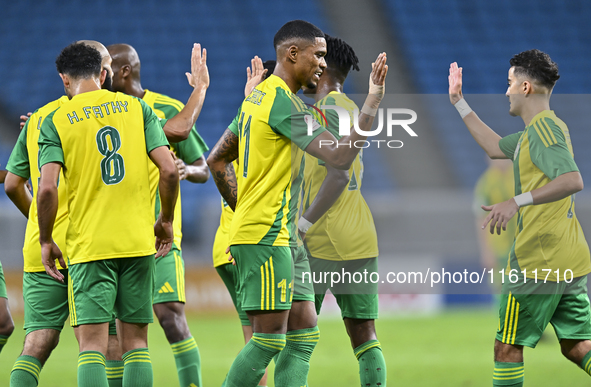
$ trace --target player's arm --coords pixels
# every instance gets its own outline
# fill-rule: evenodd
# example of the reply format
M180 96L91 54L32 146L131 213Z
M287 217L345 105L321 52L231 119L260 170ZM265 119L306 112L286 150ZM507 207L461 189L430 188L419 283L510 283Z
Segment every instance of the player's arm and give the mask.
M334 168L326 164L327 174L321 185L317 194L312 203L304 213L298 223L298 227L303 240L308 229L324 215L332 206L337 200L349 182L349 174L347 170L342 170Z
M167 138L171 142L179 142L188 138L192 128L200 114L209 84L209 75L206 60L207 56L206 49L201 50L201 44L194 44L191 60L191 73L186 73L189 84L194 88L192 93L184 108L176 115L167 121L163 128Z
M23 214L27 218L28 218L30 206L32 201L32 196L30 192L26 187L28 179L26 179L10 172L5 171L3 172L7 172L6 177L4 184L5 191L8 197Z
M61 163L53 162L42 165L37 197L39 236L39 240L41 245L42 261L47 273L53 278L63 283L64 276L59 271L55 264L55 259L59 260L61 267L65 269L66 265L60 250L52 238L52 234L58 207L58 179L62 167Z
M159 192L161 204L161 211L155 225L156 245L157 250L156 258L167 255L170 250L173 240L173 233L172 226L174 215L174 209L178 195L178 189L179 177L176 165L167 146L161 146L149 151L149 157L159 169L160 178L159 181Z
M32 201L32 197L30 192L28 180L30 176L30 166L27 145L28 124L25 124L24 128L22 128L16 143L12 151L6 166L7 172L6 178L4 182L4 186L6 194L21 212L28 218L29 208Z
M483 230L490 221L490 231L493 235L496 226L497 235L501 233L501 228L506 231L506 226L508 222L518 211L521 206L532 205L537 205L549 203L564 199L580 191L584 188L582 177L578 171L575 171L562 174L557 177L544 186L529 192L524 193L501 203L490 206L481 206L486 211L491 211L481 226Z
M207 163L220 193L229 206L234 211L236 207L237 197L237 182L234 168L232 162L237 159L239 150L238 145L238 137L233 131L228 128L212 150L207 159Z
M338 140L329 132L325 131L314 138L304 150L315 157L320 159L334 168L348 170L360 149L355 147L345 145L359 141L365 141L367 137L360 134L352 127L351 134ZM359 115L359 128L362 131L370 131L380 103L384 96L385 88L385 81L388 69L386 62L387 58L385 53L381 53L372 65L372 71L370 75L370 84L369 93Z
M173 157L177 167L179 174L180 180L187 180L193 183L205 183L209 178L210 172L204 157L202 156L192 163L187 165L183 160L178 158L173 154Z
M450 65L449 76L448 75L449 84L449 92L450 102L457 108L461 115L465 124L473 137L491 159L504 159L508 158L502 151L499 146L499 141L501 137L482 121L469 107L463 98L462 91L462 68L458 67L456 61Z
M0 170L0 184L3 184L5 181L7 175L7 171L5 170Z

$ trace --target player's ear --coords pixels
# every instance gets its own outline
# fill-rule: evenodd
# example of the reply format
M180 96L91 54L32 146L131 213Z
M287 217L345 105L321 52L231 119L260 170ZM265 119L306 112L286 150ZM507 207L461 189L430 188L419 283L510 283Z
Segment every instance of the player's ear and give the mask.
M105 69L103 69L100 74L100 79L99 79L101 87L103 85L107 75L107 70Z
M69 77L65 74L59 73L59 75L63 82L65 88L68 89L69 89L70 85L70 81Z
M124 78L125 78L131 74L131 66L129 65L122 65L120 69L121 77Z
M532 84L530 81L526 80L524 80L521 86L523 94L531 94L533 93Z
M298 52L299 51L297 46L295 45L291 45L288 49L288 56L289 60L295 63L297 58Z

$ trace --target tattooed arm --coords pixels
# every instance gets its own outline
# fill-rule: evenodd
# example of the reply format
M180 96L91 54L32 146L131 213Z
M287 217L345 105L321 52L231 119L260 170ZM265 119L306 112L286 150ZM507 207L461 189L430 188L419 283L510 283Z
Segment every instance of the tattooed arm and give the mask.
M221 195L233 211L235 210L237 201L237 180L232 162L237 159L239 150L238 145L238 137L227 128L223 135L212 150L207 160L208 165L214 180Z

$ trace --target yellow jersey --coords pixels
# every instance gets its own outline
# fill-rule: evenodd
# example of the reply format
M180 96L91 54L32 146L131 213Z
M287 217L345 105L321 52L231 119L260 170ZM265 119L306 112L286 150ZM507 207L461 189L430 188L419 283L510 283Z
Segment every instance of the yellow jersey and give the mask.
M480 177L475 187L473 207L475 214L480 214L483 220L489 214L480 208L483 204L487 206L503 202L513 197L515 192L514 185L514 178L512 168L502 168L494 166L490 166ZM488 243L494 255L499 259L507 259L508 254L513 244L516 224L516 219L515 217L507 223L507 230L499 235L485 232Z
M537 278L546 278L547 270L551 271L547 281L557 281L556 270L558 270L559 280L563 281L565 271L571 270L575 278L591 273L591 265L589 248L575 213L575 194L571 196L551 203L523 207L519 209L514 243L510 252L507 269L527 270L526 278L535 278L533 271L537 269ZM575 161L569 132L566 124L555 115L553 111L545 110L534 117L524 131L507 136L499 141L499 146L506 156L513 161L514 168L515 190L516 195L542 187L563 173L579 171ZM571 276L567 272L567 280Z
M39 139L39 166L55 161L62 164L65 178L69 218L69 224L66 236L66 248L69 264L74 264L105 259L146 256L155 253L153 224L154 218L150 195L148 154L157 147L168 145L158 118L150 107L141 100L121 93L113 93L106 90L97 90L77 95L47 116L43 122Z
M163 128L167 120L175 116L183 109L184 105L182 102L164 95L145 89L145 94L142 100L155 111L155 113L160 119ZM202 156L209 149L201 137L193 126L187 139L178 143L171 143L170 146L177 158L181 159L187 164L192 164ZM173 227L174 233L174 245L177 249L181 250L182 230L182 217L181 190L179 189L177 200L174 213ZM155 164L150 161L150 181L155 217L160 213L160 200L158 191L159 177L159 171Z
M349 183L332 207L308 230L305 239L306 246L312 257L329 260L349 260L371 258L379 256L377 234L371 212L361 193L361 189L363 177L362 149L353 162L349 170ZM309 207L318 193L319 189L327 174L324 162L306 153L304 180L304 211ZM323 105L339 106L345 108L349 114L351 122L353 122L353 111L357 108L356 104L343 93L333 91L314 105L319 108ZM339 125L338 115L334 109L321 110L327 122L327 128L336 138L340 138L338 131Z
M37 209L37 196L40 173L38 166L38 156L39 150L38 141L42 122L52 112L69 100L66 95L36 110L27 121L19 136L6 167L8 171L25 179L31 179L33 191L33 199L29 211L23 248L24 272L46 272L41 260L41 249L39 241L39 233ZM66 189L62 171L58 188L58 196L59 202L52 237L56 244L62 249L62 253L66 256L66 232L68 225L68 218Z
M272 75L257 86L243 102L235 118L228 129L239 137L239 165L236 171L237 181L237 202L234 217L230 227L230 245L247 244L256 244L278 246L298 246L297 219L303 169L303 150L325 129L316 122L308 108L297 95L293 94L285 82L276 75ZM310 135L307 134L308 124L314 129Z

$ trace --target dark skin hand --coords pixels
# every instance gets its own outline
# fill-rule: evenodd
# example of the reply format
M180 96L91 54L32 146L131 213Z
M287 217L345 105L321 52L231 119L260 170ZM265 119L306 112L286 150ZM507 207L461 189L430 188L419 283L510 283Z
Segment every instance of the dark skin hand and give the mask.
M187 164L182 160L176 157L175 152L171 152L179 173L179 180L186 180L192 183L198 183L196 184L205 183L209 179L210 173L206 162L204 156L201 157L191 164Z

